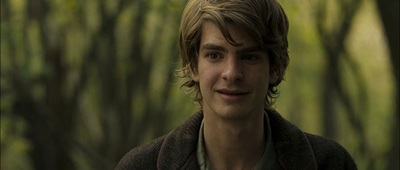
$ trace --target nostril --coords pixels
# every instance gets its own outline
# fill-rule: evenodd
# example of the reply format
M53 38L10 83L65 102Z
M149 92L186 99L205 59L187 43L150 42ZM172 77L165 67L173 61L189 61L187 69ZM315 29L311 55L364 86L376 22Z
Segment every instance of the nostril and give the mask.
M222 77L223 77L224 80L231 81L239 81L243 80L243 73L236 71L231 71L229 72L225 72Z
M235 56L229 56L227 60L225 60L222 76L224 80L233 82L234 81L239 81L243 79L243 72L242 67L240 61L237 60Z

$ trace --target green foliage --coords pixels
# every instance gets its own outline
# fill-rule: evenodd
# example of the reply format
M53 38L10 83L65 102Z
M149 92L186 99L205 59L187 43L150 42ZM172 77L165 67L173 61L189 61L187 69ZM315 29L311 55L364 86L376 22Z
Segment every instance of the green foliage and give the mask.
M27 170L32 169L32 165L28 153L30 150L30 143L24 136L27 127L25 121L15 117L10 117L9 115L5 115L1 114L1 130L1 169ZM2 103L7 101L2 100Z
M185 2L180 0L87 0L83 1L73 0L38 1L20 0L2 0L1 10L1 169L112 169L120 158L131 148L166 133L184 121L196 111L198 106L179 87L181 82L173 73L180 65L177 42L178 29L180 18ZM361 1L361 7L354 17L342 48L338 52L339 84L352 107L349 108L337 92L331 94L335 117L334 123L338 134L333 137L349 150L361 169L381 169L385 167L387 155L393 143L388 132L392 126L396 103L390 102L396 90L390 67L390 62L387 46L377 14L371 1ZM274 107L288 119L305 131L322 135L330 135L325 132L328 127L323 121L326 116L323 102L325 82L331 77L326 77L330 63L327 56L327 49L319 29L316 14L322 1L309 1L288 0L281 2L288 15L290 23L289 46L291 60L286 76L280 87L281 94ZM341 14L339 1L327 1L326 19L322 24L324 33L329 34L339 27L342 20L347 21ZM353 114L355 121L350 118Z

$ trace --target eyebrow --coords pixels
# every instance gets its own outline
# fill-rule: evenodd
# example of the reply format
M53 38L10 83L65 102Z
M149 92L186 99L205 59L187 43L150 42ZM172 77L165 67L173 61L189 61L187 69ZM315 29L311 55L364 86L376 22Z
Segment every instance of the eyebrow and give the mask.
M221 46L215 44L209 43L205 43L207 44L202 45L201 50L213 50L225 52L227 51L227 49ZM238 50L237 53L255 52L261 52L262 50L259 46L253 45L255 46L251 46L243 48Z
M202 45L201 50L213 50L226 52L228 50L223 47L215 44L209 43L205 43L207 44Z
M255 46L251 46L243 48L237 51L237 53L241 53L254 52L262 52L262 50L260 46L254 45Z

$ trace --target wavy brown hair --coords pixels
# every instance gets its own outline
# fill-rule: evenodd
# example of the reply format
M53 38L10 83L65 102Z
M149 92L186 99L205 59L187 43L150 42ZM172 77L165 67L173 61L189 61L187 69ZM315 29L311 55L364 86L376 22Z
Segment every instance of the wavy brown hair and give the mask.
M189 0L183 12L179 33L179 37L180 53L182 61L182 67L179 71L179 76L185 79L181 87L187 87L188 91L192 94L193 99L202 105L202 96L200 92L199 84L192 80L191 75L197 74L198 58L202 26L205 21L209 21L217 25L228 42L234 45L238 45L232 38L228 30L227 23L234 24L243 30L257 42L262 49L266 52L269 57L270 63L270 74L277 80L269 84L268 92L265 98L265 103L266 109L272 105L279 94L277 87L283 79L285 71L289 62L287 37L289 25L287 17L283 9L276 0Z

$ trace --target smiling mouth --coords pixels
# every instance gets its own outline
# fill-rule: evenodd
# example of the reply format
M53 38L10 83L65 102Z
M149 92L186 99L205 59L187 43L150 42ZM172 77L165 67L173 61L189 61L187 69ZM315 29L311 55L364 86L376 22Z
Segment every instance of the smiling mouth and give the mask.
M218 93L229 95L243 95L248 94L246 92L236 91L222 90L217 90Z
M228 97L228 99L239 99L248 94L248 92L236 90L229 90L224 89L220 90L217 90L217 94L218 93L225 97Z

